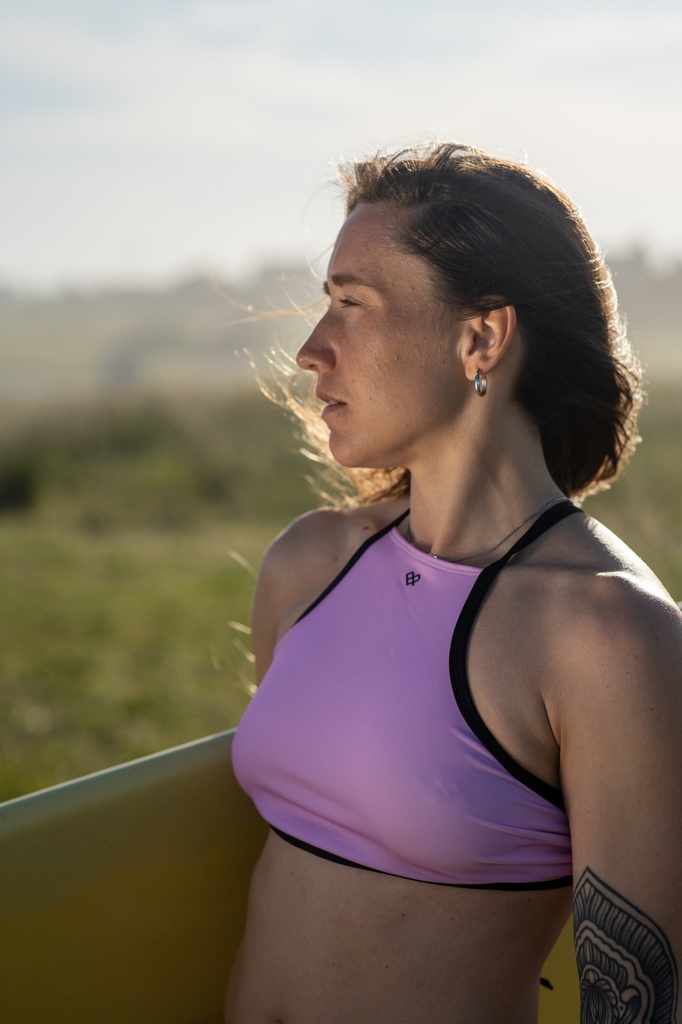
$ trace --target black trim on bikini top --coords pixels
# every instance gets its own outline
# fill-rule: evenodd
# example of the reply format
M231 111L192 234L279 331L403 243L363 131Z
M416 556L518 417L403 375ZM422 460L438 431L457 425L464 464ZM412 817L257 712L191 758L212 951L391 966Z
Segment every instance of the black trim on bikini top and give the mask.
M512 776L560 809L565 811L565 804L561 792L526 769L509 754L490 731L475 705L470 688L467 670L467 653L473 625L485 599L496 578L512 557L532 543L553 526L568 516L582 511L567 499L546 511L502 557L482 570L467 599L455 625L450 650L450 676L455 699L463 717L474 734Z
M346 564L321 593L305 610L298 618L294 624L298 623L310 613L331 592L362 556L366 550L404 520L410 512L409 508L395 519L365 540L350 558Z
M572 884L573 880L572 874L538 882L461 883L443 882L419 879L405 875L398 875L362 864L332 853L291 835L270 824L271 830L282 839L294 846L321 858L341 865L364 870L393 877L404 878L410 881L417 881L422 884L437 885L454 888L512 891L521 890L525 891L546 890L565 887Z

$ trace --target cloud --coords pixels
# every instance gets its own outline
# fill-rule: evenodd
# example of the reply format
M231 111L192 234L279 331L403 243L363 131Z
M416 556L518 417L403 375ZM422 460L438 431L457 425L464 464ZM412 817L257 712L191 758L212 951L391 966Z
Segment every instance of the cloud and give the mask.
M512 156L528 155L580 201L601 237L632 234L644 223L652 239L682 248L682 215L677 211L677 170L682 160L682 125L678 114L682 82L682 14L673 3L575 2L570 10L539 2L468 4L438 0L399 0L385 5L349 0L337 8L314 0L144 0L137 2L8 0L0 46L3 92L1 145L7 175L5 225L0 271L13 266L44 274L60 260L76 274L94 265L167 268L185 261L252 261L269 247L280 252L313 218L306 205L338 159L428 135L457 137ZM60 237L59 251L44 247L45 234Z
M111 34L98 30L111 4L96 4L86 24L70 18L49 24L18 16L7 22L0 45L7 86L15 78L15 107L5 126L12 140L58 146L66 138L101 151L126 145L228 148L238 139L247 144L269 139L275 147L288 138L305 147L313 130L318 144L344 146L357 137L396 134L408 126L483 123L497 133L500 121L509 120L510 97L514 126L539 118L541 111L553 106L560 121L568 110L587 124L600 118L606 101L628 100L631 120L647 120L659 108L674 113L682 83L682 63L675 58L682 45L682 12L667 10L664 19L652 19L650 10L556 12L528 15L501 6L488 30L483 32L480 12L463 14L456 6L426 0L413 24L401 21L399 5L393 5L391 19L369 4L359 20L357 0L350 0L341 11L308 2L198 3L148 3L139 6L135 32ZM119 18L131 17L131 4L119 4ZM83 5L69 5L78 14Z

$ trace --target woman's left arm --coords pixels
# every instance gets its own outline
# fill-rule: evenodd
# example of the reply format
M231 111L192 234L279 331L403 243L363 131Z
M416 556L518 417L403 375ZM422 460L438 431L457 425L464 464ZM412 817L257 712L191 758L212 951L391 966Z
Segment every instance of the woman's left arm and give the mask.
M574 934L581 995L581 1024L682 1024L679 985L682 962L682 618L676 608L659 595L645 592L617 575L600 580L592 599L580 612L568 659L570 670L563 679L560 715L561 778L570 821L574 863Z

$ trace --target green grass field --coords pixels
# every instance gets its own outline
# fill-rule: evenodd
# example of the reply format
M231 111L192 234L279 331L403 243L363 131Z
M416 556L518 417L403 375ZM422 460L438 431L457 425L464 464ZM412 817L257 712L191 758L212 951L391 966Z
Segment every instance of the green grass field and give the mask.
M0 664L0 799L5 799L235 725L248 700L252 677L246 628L256 568L266 544L285 523L316 500L305 478L311 466L298 455L290 422L258 395L226 400L197 396L178 400L133 400L5 413L0 440L0 615L4 628ZM650 563L676 598L682 599L682 469L678 455L682 414L678 393L657 389L642 419L644 442L622 480L608 492L587 501L585 508L617 532Z
M0 529L0 558L4 577L0 610L4 626L0 719L3 725L0 797L7 798L235 725L248 699L251 674L246 630L255 568L275 525L238 524L186 534L132 531L95 536L16 520Z

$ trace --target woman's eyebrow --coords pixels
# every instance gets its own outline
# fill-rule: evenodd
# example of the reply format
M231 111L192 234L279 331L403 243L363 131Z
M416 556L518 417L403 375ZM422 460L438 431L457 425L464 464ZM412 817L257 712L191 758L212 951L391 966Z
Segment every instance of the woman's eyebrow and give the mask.
M333 285L337 287L343 287L346 285L356 285L371 288L375 287L356 275L349 273L332 274L330 279ZM330 294L328 281L324 281L322 286L323 290L326 295Z

